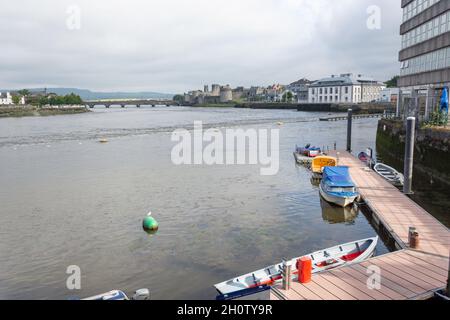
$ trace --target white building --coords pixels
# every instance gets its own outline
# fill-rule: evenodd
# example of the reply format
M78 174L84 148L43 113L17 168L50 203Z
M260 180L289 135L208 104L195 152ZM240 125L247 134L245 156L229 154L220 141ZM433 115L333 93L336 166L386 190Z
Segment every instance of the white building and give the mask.
M370 102L378 100L380 95L381 90L386 89L385 85L371 78L361 75L343 74L339 76L333 75L330 77L319 80L311 84L308 90L308 103L355 103Z
M3 93L0 92L0 105L9 105L13 104L12 97L10 93L9 92Z
M378 100L382 102L397 102L398 97L399 93L399 88L386 88L382 90L381 89L380 95Z

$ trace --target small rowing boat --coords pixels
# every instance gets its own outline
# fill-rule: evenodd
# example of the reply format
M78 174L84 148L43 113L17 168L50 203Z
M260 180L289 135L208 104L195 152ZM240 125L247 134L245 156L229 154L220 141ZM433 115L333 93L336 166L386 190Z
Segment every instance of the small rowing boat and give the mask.
M325 167L323 173L323 177L319 189L320 194L325 200L329 202L337 205L341 207L346 207L349 205L354 203L359 196L355 185L351 179L349 173L349 167Z
M83 300L109 301L114 301L135 300L149 300L150 296L149 290L147 289L141 289L136 291L131 299L122 291L120 290L113 290L109 292L90 297L82 299Z
M307 257L311 258L313 265L312 273L316 273L321 272L349 264L361 262L369 258L374 254L379 237L375 237L336 246L331 248L319 251L300 257L292 259L289 263L293 265L292 274L298 275L297 261L303 257ZM271 286L282 280L282 263L277 264L245 275L240 276L218 284L214 286L219 293L223 295L231 294L245 290L267 285Z
M381 163L377 163L374 167L375 172L376 172L386 180L395 186L403 186L404 182L404 175L400 173L395 169L385 164Z
M324 169L324 167L333 167L337 166L337 159L333 157L323 156L319 156L315 158L314 158L312 162L312 169L313 173L318 174L322 174Z

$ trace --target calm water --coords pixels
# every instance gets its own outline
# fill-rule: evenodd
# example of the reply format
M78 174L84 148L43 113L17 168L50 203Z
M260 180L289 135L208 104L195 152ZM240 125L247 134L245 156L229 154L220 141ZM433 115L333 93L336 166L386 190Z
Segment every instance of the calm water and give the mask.
M323 123L318 121L319 114L290 111L272 111L220 109L161 108L131 109L98 110L88 114L40 118L1 119L0 124L0 299L65 299L88 296L115 289L131 292L139 288L149 288L153 299L211 299L215 297L214 283L272 264L281 260L345 242L377 235L362 213L335 209L320 201L317 187L311 184L309 171L295 165L292 153L295 144L310 142L319 145L345 147L346 123L342 122ZM172 129L193 126L194 120L202 120L206 127L280 128L280 170L278 175L266 177L259 175L260 166L174 166L170 159ZM376 119L355 120L354 150L362 150L375 146ZM82 270L82 291L67 291L66 286L66 267L77 264ZM159 232L151 237L141 229L142 219L150 209L161 225ZM98 138L108 138L108 144L98 144ZM388 251L380 242L377 253Z

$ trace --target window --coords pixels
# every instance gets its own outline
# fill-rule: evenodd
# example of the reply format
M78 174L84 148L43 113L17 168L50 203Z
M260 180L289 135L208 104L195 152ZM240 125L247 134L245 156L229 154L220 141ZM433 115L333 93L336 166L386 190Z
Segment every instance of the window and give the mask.
M338 96L335 96L335 101L338 101L339 100Z
M328 88L325 88L325 94L328 94Z
M441 0L414 0L406 6L403 10L403 22L410 19L424 11L433 5L440 1Z
M348 89L350 88L346 87L345 88L345 94L348 94L349 89L348 91Z
M402 41L401 45L402 49L412 46L419 43L430 39L434 37L450 31L450 11L443 14L416 28L403 35L402 36Z
M450 67L450 46L430 53L419 56L403 62L400 74L402 76L431 71Z
M323 92L322 88L321 87L319 91L321 95Z

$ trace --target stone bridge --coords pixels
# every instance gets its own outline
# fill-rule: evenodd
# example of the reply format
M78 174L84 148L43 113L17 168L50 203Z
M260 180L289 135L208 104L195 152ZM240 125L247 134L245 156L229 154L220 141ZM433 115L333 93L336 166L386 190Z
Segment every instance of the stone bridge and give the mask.
M86 100L85 105L90 108L94 108L96 106L103 106L109 108L112 106L119 106L124 109L127 106L136 106L138 109L142 106L150 106L154 107L159 106L168 106L166 107L175 106L181 106L178 102L171 100L100 100L96 101L92 100L87 102Z

